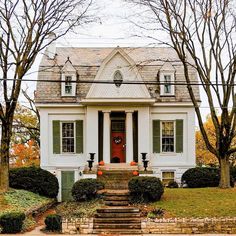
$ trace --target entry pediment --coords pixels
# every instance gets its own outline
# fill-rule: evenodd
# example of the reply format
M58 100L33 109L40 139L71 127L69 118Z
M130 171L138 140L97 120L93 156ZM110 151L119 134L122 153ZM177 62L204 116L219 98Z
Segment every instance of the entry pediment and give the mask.
M130 99L136 101L133 99L146 99L150 100L151 98L150 94L145 84L122 84L118 88L114 83L114 76L118 70L121 74L124 82L132 81L143 82L142 78L133 60L120 48L116 48L111 52L103 62L87 95L85 100L114 99L119 99L117 100L124 99ZM95 83L101 81L107 81L111 84L101 83Z

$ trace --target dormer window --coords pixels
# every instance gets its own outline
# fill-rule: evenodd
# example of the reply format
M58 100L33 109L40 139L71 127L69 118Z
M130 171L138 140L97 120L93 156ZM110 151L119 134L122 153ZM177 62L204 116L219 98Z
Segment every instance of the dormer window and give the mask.
M175 88L174 84L175 80L175 71L176 71L172 64L168 61L164 63L159 72L160 74L160 92L160 96L175 96Z
M72 76L65 76L65 94L68 95L72 95Z
M161 88L160 95L163 96L173 96L175 95L174 80L174 73L161 73L160 80L161 84L160 87Z
M164 94L171 94L171 76L169 75L164 75Z
M61 92L61 95L64 96L75 96L76 94L76 74L62 74Z

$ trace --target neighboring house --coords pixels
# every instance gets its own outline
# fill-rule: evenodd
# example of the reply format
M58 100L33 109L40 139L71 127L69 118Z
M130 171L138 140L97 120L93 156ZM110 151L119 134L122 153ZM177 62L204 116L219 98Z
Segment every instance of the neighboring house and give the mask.
M182 65L173 49L165 47L161 48L152 48L148 47L140 48L56 48L52 45L48 52L56 51L55 55L50 54L44 56L40 64L36 95L36 104L41 116L40 128L41 134L41 167L52 172L57 176L62 190L66 191L68 183L83 177L83 171L89 157L89 153L95 153L95 165L102 160L106 163L118 162L123 163L129 163L134 160L142 164L141 153L147 153L154 175L166 182L173 179L180 183L182 174L189 168L195 166L195 118L194 109L187 90ZM197 75L195 70L190 67L191 81L197 82ZM194 86L195 94L200 102L198 86ZM163 85L142 83L146 81L161 82ZM58 198L61 200L61 190ZM131 84L124 84L130 80ZM132 84L133 80L138 83ZM110 83L100 83L106 81Z

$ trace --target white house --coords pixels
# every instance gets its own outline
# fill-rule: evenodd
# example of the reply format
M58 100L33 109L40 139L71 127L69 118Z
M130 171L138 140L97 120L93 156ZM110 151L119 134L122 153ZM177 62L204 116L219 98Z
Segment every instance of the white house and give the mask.
M161 48L119 48L55 48L53 44L47 51L55 51L56 55L44 56L40 64L36 95L36 102L41 118L41 167L57 175L62 190L67 191L69 183L83 177L83 171L89 158L89 153L95 153L95 165L102 160L107 164L112 162L121 163L129 163L134 160L142 164L141 153L146 153L150 163L150 167L155 175L165 181L173 179L179 182L183 173L189 168L195 166L195 118L194 109L186 87L183 83L185 79L182 65L173 49L165 47ZM194 82L198 81L196 71L190 67L191 79ZM194 86L194 91L200 102L198 86ZM59 201L62 197L62 191L59 192Z

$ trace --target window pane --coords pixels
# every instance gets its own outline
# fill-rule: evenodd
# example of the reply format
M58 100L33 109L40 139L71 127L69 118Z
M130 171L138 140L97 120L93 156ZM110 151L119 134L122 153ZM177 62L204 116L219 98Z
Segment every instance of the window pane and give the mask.
M74 123L62 123L62 152L70 153L75 151L74 143L75 139L74 134Z
M72 77L70 76L66 76L65 79L65 94L71 94L72 92Z
M171 83L170 85L171 81L171 76L169 75L164 75L164 93L166 94L171 93Z
M174 152L174 122L162 122L162 152Z

